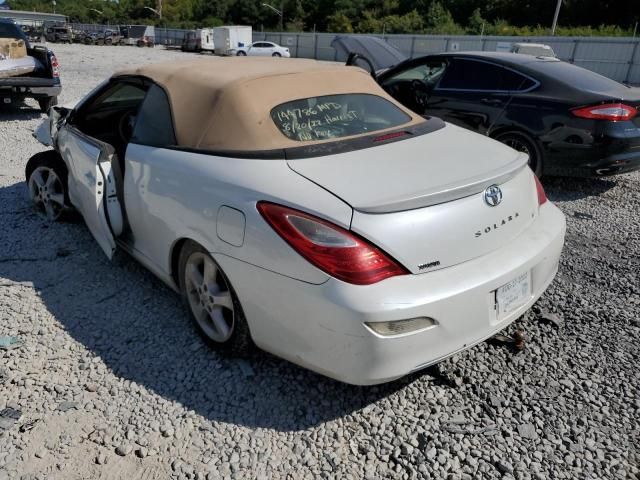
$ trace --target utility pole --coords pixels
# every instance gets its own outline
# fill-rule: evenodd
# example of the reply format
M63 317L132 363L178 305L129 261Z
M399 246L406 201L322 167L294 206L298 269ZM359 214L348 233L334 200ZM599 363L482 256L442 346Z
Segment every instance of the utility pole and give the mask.
M281 1L280 6L280 10L279 10L271 5L266 3L262 3L262 6L266 7L270 9L280 16L280 31L283 32L284 30L284 1Z
M556 30L558 18L562 2L562 0L558 0L557 3L555 11L551 29L551 35L554 36Z

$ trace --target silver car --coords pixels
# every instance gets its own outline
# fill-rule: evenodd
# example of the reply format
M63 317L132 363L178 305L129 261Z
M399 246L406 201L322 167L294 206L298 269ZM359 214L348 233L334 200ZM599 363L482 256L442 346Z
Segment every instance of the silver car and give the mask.
M392 380L441 360L490 337L522 315L546 289L556 273L564 239L565 220L528 167L526 156L500 143L433 118L420 118L387 95L366 72L358 68L298 59L282 62L271 59L230 57L145 66L115 74L72 108L55 107L35 136L54 149L37 154L27 163L26 176L32 201L52 221L73 208L80 212L103 252L111 258L117 248L127 252L183 296L191 318L212 346L237 353L256 346L320 373L352 384L373 384Z

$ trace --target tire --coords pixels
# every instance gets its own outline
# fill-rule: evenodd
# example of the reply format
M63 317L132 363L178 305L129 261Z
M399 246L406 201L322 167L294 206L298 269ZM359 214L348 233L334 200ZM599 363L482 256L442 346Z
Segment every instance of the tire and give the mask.
M539 179L541 178L543 171L543 160L541 152L535 140L525 133L517 131L508 131L500 134L494 137L497 140L520 152L527 153L529 156L529 166Z
M58 100L57 97L48 97L46 98L41 98L37 100L41 111L42 111L42 113L48 114L50 108L58 104Z
M235 292L229 280L220 267L204 248L192 241L187 241L182 248L178 262L180 290L189 315L199 333L212 348L235 355L244 356L252 350L253 344L248 326L239 301Z
M35 207L50 221L58 221L64 218L71 205L68 196L68 173L65 163L57 152L53 150L49 150L35 154L29 160L25 168L25 175L30 198Z
M274 52L272 55L272 57L281 57L281 54L277 52Z
M237 54L237 56L245 56L247 55L246 52L242 51L238 51Z
M104 41L104 45L110 46L111 44L112 46L112 39L107 39L105 40Z

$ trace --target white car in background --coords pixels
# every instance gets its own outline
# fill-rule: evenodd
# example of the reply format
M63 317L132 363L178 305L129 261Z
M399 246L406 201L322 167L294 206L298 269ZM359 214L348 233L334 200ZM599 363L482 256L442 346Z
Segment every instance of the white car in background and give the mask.
M265 56L289 58L290 54L289 49L271 42L263 41L257 41L245 47L239 47L236 51L236 56Z
M31 201L52 221L69 208L77 209L107 257L123 249L183 296L194 323L213 347L240 353L253 345L323 374L353 384L373 384L392 380L425 367L494 335L519 317L541 296L556 274L565 234L565 217L545 196L544 190L527 164L527 156L491 139L431 117L426 119L408 110L382 90L364 69L301 59L278 63L268 59L227 57L216 61L201 60L142 66L115 74L72 109L55 107L35 136L54 149L34 155L25 166Z

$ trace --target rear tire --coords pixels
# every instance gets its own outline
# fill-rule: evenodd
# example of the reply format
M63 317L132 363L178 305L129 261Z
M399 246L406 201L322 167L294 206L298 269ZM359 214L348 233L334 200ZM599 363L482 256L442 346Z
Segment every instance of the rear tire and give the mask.
M199 333L212 348L222 351L241 356L245 355L251 351L253 344L248 326L239 301L229 280L220 267L204 248L192 241L187 241L181 249L178 266L180 289L185 305L194 324Z
M49 97L45 98L41 98L37 100L42 113L48 114L49 111L51 107L57 105L58 101L57 97Z
M238 51L237 54L237 56L245 56L247 55L246 52L242 51Z
M25 174L30 198L36 208L50 221L57 221L62 219L70 208L70 203L68 195L68 173L65 163L57 152L53 150L49 150L36 154L29 159L25 168Z
M540 149L534 139L522 132L516 131L510 131L499 134L495 138L495 139L509 146L515 150L529 155L529 165L531 169L539 179L542 175L543 171L543 161Z

